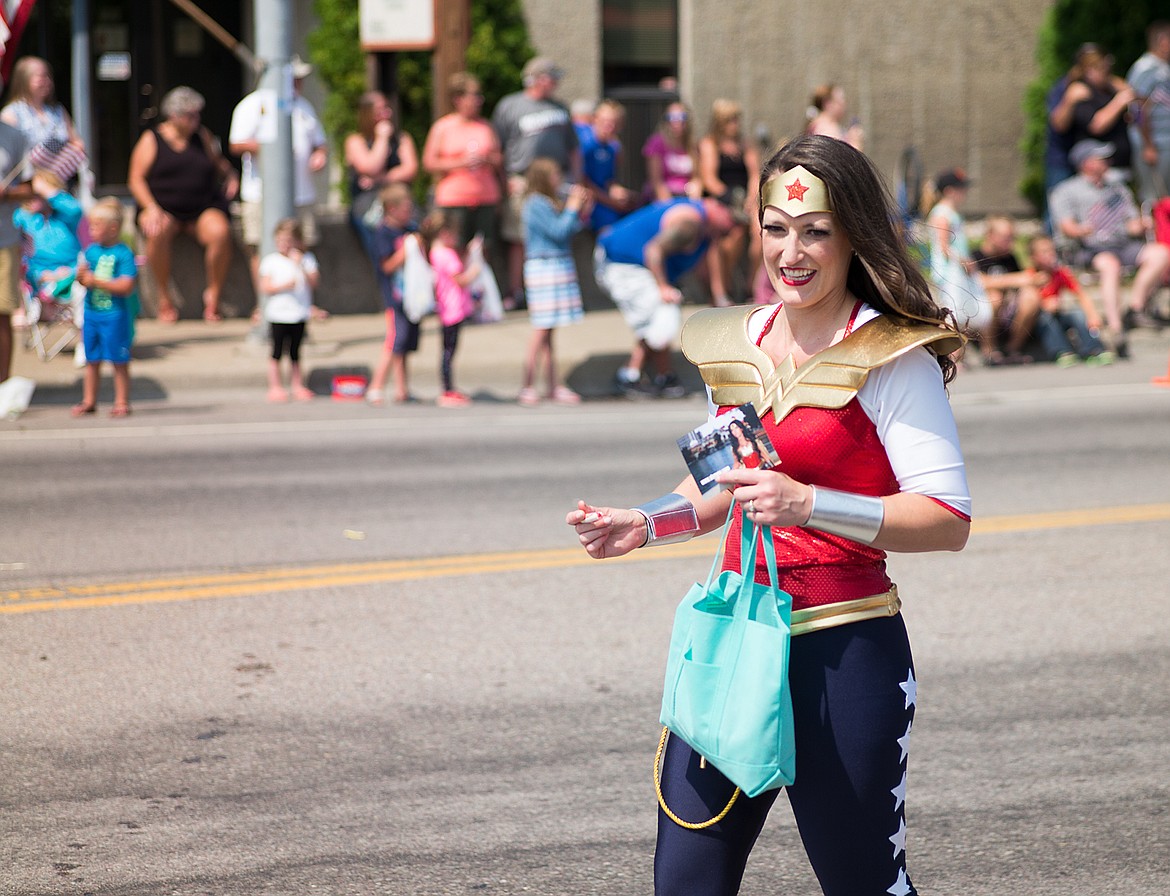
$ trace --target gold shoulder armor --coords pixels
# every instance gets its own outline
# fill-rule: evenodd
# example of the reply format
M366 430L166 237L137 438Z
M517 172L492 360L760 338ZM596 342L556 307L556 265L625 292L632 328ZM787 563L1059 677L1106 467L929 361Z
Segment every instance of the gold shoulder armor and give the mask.
M681 332L680 341L684 356L698 368L705 382L711 388L716 404L738 406L761 398L765 377L774 370L771 359L748 338L747 319L760 306L734 306L725 308L710 308L697 312L688 319Z
M851 336L817 354L797 370L790 357L778 366L748 338L747 319L759 306L704 310L690 317L681 335L684 355L697 366L717 405L736 406L752 401L761 414L771 405L775 420L781 420L795 407L841 408L853 399L867 379L869 372L922 345L936 354L950 353L961 346L964 338L953 331L926 324L902 324L882 315L859 327Z

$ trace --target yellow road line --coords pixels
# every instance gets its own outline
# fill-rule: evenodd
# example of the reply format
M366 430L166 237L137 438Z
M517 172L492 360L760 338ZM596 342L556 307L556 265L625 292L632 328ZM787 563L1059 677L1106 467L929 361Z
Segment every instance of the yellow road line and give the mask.
M419 580L445 577L492 574L586 565L594 562L579 548L519 552L491 553L412 559L278 568L196 576L176 576L135 581L58 587L44 586L0 592L0 615L259 595L303 590ZM1170 521L1170 504L1154 504L992 517L973 523L974 536L1114 524ZM640 562L712 555L714 541L705 539L623 557L618 562Z

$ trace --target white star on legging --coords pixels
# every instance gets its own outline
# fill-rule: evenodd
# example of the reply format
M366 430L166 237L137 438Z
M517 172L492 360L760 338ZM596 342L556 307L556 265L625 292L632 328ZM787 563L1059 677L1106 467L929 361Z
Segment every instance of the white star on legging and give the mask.
M904 818L900 818L899 828L897 832L888 838L894 847L893 857L896 858L898 854L905 851L907 834L907 828Z
M907 759L909 742L913 723L909 722L905 734L896 740L901 750L901 754L899 762L903 762Z
M907 776L904 771L900 784L890 791L895 798L895 812L904 804L907 786Z
M906 873L904 869L900 869L898 875L896 883L885 891L895 896L907 896L911 891Z
M908 679L900 683L900 687L906 693L905 710L916 704L917 685L912 668L908 672Z

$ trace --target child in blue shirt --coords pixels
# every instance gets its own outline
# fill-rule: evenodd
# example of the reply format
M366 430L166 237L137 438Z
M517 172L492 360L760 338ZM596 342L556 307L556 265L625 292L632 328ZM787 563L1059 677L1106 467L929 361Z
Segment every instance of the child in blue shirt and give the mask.
M388 378L393 374L395 402L402 403L412 402L408 380L407 355L418 350L420 330L418 325L407 318L403 308L403 268L405 260L404 236L414 230L414 206L409 189L405 184L395 182L384 187L380 195L383 205L383 219L370 237L373 253L377 260L378 281L385 308L386 334L380 356L366 393L366 400L373 405L382 405L385 400L384 390Z
M87 362L83 384L83 401L72 408L73 417L95 413L102 361L108 361L113 365L114 401L110 411L110 417L125 417L130 414L129 393L130 378L129 367L133 317L131 307L137 286L137 268L133 251L119 240L124 219L121 202L112 196L96 202L89 212L88 221L93 243L85 249L78 262L77 281L86 288L84 319L82 333Z
M24 259L26 268L25 278L33 294L48 297L55 301L68 302L75 275L78 256L81 248L76 231L82 216L82 209L76 199L64 189L64 185L56 175L46 170L35 169L31 183L35 196L23 203L13 214L13 224L31 240L32 250Z
M547 384L546 397L559 404L578 404L581 397L559 381L554 352L553 333L560 326L579 322L583 316L583 305L571 247L572 235L580 230L593 204L588 188L577 184L571 187L564 202L560 200L562 177L559 166L549 158L536 158L527 171L527 195L522 212L525 235L525 253L523 271L526 298L532 331L526 351L523 370L523 384L517 401L524 406L535 406L542 399L535 386L539 370L543 370Z
M585 186L589 188L594 203L588 221L589 228L595 233L612 224L634 208L636 197L634 192L616 182L622 147L618 135L625 121L624 107L614 100L606 99L599 103L593 113L592 123L579 137Z

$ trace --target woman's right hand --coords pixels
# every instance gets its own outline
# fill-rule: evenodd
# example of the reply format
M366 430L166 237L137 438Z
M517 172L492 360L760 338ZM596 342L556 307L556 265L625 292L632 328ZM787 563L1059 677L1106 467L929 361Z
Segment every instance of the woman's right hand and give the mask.
M1075 81L1069 84L1063 97L1063 101L1072 104L1078 103L1088 99L1093 95L1088 85L1081 81Z
M143 211L140 220L140 225L144 235L148 238L156 237L164 230L170 217L162 208L156 205L152 205Z
M590 194L587 188L579 184L574 184L569 189L566 201L566 208L575 211L581 210L590 198Z
M593 506L584 501L578 501L577 509L567 514L566 523L574 528L582 545L590 556L595 559L613 558L627 554L643 545L647 539L646 521L643 515L633 510Z

